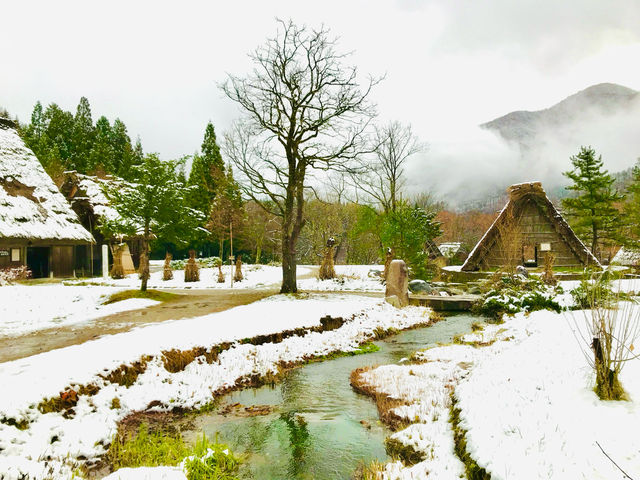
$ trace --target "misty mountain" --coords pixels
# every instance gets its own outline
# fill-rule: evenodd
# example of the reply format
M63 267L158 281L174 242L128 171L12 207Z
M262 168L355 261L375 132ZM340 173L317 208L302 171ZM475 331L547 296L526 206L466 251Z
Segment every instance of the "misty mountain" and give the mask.
M598 123L609 118L632 115L640 110L640 96L637 91L617 84L603 83L587 88L546 109L537 111L514 111L480 126L498 133L502 138L519 146L524 157L534 154L539 147L548 144L549 137L562 138L572 142L574 146L591 143L598 138L587 138L583 132L591 130L588 124L594 121Z

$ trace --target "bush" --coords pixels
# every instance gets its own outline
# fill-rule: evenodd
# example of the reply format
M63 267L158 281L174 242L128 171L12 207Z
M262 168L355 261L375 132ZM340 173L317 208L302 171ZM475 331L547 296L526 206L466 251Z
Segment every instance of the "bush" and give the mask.
M535 278L523 278L517 275L509 275L492 279L484 285L484 293L482 302L475 307L476 313L496 319L500 319L504 313L511 315L522 311L529 312L546 309L559 312L563 309L555 299L556 294L562 293L561 287L552 288L545 285L539 280Z
M200 268L216 268L222 264L222 260L218 257L207 257L203 258L197 258L196 262ZM171 260L171 268L175 270L184 270L187 260Z
M613 292L611 283L613 279L613 275L607 271L584 276L586 277L581 280L580 285L570 292L574 302L574 308L579 309L588 309L594 307L604 307L611 306L615 301L617 295Z
M12 284L15 281L24 280L32 277L32 273L26 266L22 265L23 266L8 268L0 269L0 286Z

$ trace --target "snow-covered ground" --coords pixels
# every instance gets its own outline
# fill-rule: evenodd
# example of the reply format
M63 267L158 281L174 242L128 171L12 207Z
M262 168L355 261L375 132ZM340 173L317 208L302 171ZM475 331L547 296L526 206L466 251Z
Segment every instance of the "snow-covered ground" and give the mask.
M631 401L611 402L600 401L593 391L594 373L588 366L583 350L590 354L588 346L579 346L574 330L585 327L585 314L581 311L559 314L540 310L529 315L518 314L501 325L487 325L484 330L464 336L463 341L492 343L483 347L463 345L440 346L415 355L423 364L383 366L365 373L363 378L377 390L406 401L409 405L397 408L394 412L416 423L392 436L422 453L428 459L408 468L397 462L386 465L385 479L441 478L459 478L464 466L454 454L452 430L448 421L453 390L460 413L460 426L466 430L467 450L473 459L495 479L606 479L625 478L602 452L598 444L631 476L640 471L640 440L634 428L640 424L640 360L629 361L621 375L622 383Z
M115 313L147 307L159 303L153 300L143 299L129 299L106 305L102 305L108 296L120 290L106 287L95 287L56 285L36 285L32 286L16 285L0 287L0 336L15 336L42 329L80 323Z
M25 358L0 365L0 383L8 394L0 396L0 431L0 472L6 472L5 480L20 478L20 473L29 473L31 479L44 478L49 468L54 478L70 478L71 472L69 464L79 457L93 458L102 453L116 431L117 422L131 412L145 409L151 401L159 401L168 406L197 407L211 401L213 392L234 385L239 379L276 372L279 362L293 362L339 350L351 351L370 336L377 327L402 329L428 320L429 309L414 307L398 310L380 300L366 297L316 294L306 297L276 296L248 305L194 319L166 322ZM258 346L236 343L232 348L221 353L217 362L211 364L196 360L179 373L170 373L163 366L161 352L168 349L187 349L197 346L207 346L290 329L319 325L319 319L328 314L350 320L337 330L290 337L279 343L268 343ZM66 419L59 413L41 414L35 406L45 397L55 397L69 386L92 383L99 385L101 390L93 396L80 396L73 418ZM140 359L142 355L153 355L145 370L129 388L108 382L98 375ZM5 423L9 419L29 420L29 428L22 430ZM121 409L111 409L114 397L120 399Z
M317 278L309 278L298 281L298 289L306 291L352 291L375 292L384 292L385 288L381 281L381 273L385 267L381 265L336 265L335 267L337 278L330 280L320 280Z
M147 287L154 289L160 288L217 289L226 289L231 288L231 282L230 267L226 264L222 269L225 279L225 283L218 283L218 268L200 268L200 282L184 282L184 270L174 270L172 280L163 281L163 270L152 272ZM244 277L243 281L233 283L233 289L249 289L269 287L280 284L282 280L282 267L262 265L243 265L242 269ZM89 280L93 284L133 288L139 288L141 282L137 273L128 275L124 279L100 278ZM312 267L298 267L297 274L301 276L309 273Z
M320 281L316 276L312 278L301 278L317 270L318 266L303 265L297 267L298 281L298 289L304 291L349 291L380 292L384 291L384 286L375 272L382 272L384 266L378 265L337 265L335 269L338 276L336 279ZM226 265L222 269L225 276L225 283L217 283L218 273L218 268L200 268L200 282L184 282L184 270L174 270L174 279L166 281L162 280L162 270L152 272L147 288L178 288L201 289L226 289L231 288L230 266ZM282 281L282 267L278 266L256 265L245 264L242 268L244 280L233 284L233 289L251 289L278 286ZM131 288L138 288L141 284L137 274L132 274L123 279L96 279L89 281L93 284ZM154 267L160 268L159 261L155 261Z

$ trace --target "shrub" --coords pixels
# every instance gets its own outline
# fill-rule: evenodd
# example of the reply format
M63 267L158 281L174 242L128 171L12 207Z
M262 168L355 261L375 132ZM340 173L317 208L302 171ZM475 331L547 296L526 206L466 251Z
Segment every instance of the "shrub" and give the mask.
M12 284L15 281L24 280L32 277L32 273L26 266L22 265L23 266L8 268L0 269L0 286Z
M475 308L476 313L496 319L500 319L504 313L511 315L522 311L529 312L545 309L559 312L563 309L555 299L556 294L562 293L561 287L553 288L545 285L539 280L535 278L525 278L515 275L506 275L490 279L484 286L485 293L481 302Z

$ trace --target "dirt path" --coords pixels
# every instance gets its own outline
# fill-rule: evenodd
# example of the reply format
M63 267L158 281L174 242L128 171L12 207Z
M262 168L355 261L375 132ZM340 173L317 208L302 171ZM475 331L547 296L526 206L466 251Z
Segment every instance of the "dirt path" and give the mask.
M272 289L250 290L171 290L171 292L181 294L174 300L143 309L122 312L97 319L90 322L36 331L22 336L0 338L0 363L33 355L55 349L83 343L101 336L125 332L137 327L170 320L190 318L218 312L259 300L277 293L277 287Z
M267 288L255 289L167 289L168 292L180 295L174 300L147 308L123 312L96 319L89 322L40 330L16 337L0 337L0 363L22 358L52 350L82 343L102 336L125 332L134 328L170 320L177 320L197 317L230 309L234 307L248 304L278 293L280 285L273 285ZM311 278L317 274L317 268L312 268L309 272L299 275L298 279Z

